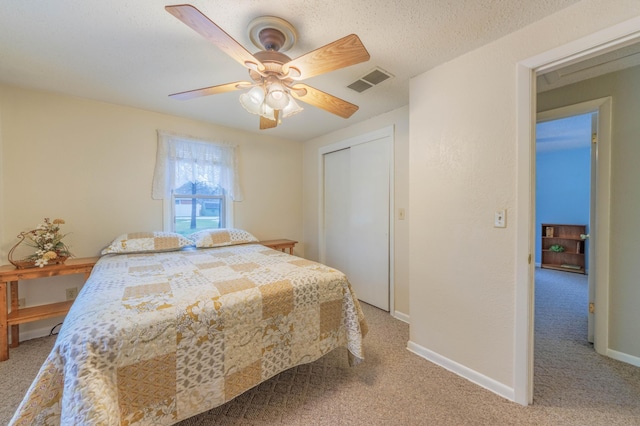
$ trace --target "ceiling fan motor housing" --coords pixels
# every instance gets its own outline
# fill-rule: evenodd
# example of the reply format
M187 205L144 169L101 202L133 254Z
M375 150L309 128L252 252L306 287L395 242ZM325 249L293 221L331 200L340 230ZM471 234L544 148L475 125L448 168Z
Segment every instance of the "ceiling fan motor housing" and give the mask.
M288 56L277 51L258 51L254 55L265 67L264 74L267 76L273 75L285 83L290 84L294 81L288 77L284 78L282 69L284 64L290 62L291 60ZM261 82L264 76L255 70L249 69L249 74L252 80L256 82ZM296 72L295 68L290 71Z
M261 44L265 50L270 51L279 51L284 44L285 38L284 34L276 29L272 28L265 28L259 32L259 39Z

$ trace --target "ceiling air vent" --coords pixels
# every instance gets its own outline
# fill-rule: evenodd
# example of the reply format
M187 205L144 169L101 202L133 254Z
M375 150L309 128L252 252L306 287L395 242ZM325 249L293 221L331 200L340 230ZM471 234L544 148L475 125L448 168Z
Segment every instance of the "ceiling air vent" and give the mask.
M361 93L379 84L388 79L394 77L391 74L379 68L375 68L374 70L363 76L351 84L347 86L349 88L360 93Z

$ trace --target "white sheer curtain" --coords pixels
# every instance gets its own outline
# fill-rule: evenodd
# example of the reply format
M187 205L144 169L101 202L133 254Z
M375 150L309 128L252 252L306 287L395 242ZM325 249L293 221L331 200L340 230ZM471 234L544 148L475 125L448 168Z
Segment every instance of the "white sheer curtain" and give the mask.
M200 140L186 136L174 134L158 130L158 140L157 155L151 196L155 199L171 199L172 190L188 182L202 181L216 187L218 184L233 201L242 201L237 169L236 146L220 142Z

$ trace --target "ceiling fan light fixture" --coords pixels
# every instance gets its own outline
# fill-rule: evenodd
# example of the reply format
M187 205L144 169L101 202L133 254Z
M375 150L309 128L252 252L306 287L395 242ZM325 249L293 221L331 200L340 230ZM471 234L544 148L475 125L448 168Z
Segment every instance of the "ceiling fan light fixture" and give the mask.
M284 86L280 83L270 83L267 87L267 93L265 101L267 105L274 109L280 110L284 108L288 105L289 101L289 96Z
M263 116L265 118L276 121L275 120L275 109L271 108L266 102L261 105L259 115Z
M265 95L264 88L261 86L254 86L254 87L250 89L247 93L249 96L251 102L257 104L261 104L264 100Z
M285 118L289 117L303 111L303 108L296 102L292 96L289 96L289 102L286 107L282 109L282 117Z
M249 112L253 114L261 114L264 97L264 89L260 86L255 86L247 92L242 94L239 99L242 106Z
M291 98L292 90L297 99L344 118L348 118L358 110L358 106L304 84L294 82L370 60L370 56L359 37L355 34L348 35L298 57L292 60L284 53L295 44L297 37L296 29L285 20L272 16L258 17L249 24L249 38L261 50L253 54L195 7L188 4L165 6L165 10L188 26L249 70L249 76L254 83L242 81L203 88L169 95L179 99L190 99L196 97L247 89L255 84L265 91L261 94L251 89L240 96L240 102L248 112L261 115L260 129L274 128L273 123L267 123L266 114L274 117L271 121L279 122L281 117L293 115L302 109ZM264 96L262 102L260 96Z
M241 81L176 93L169 96L179 99L188 99L236 90L250 89L241 95L239 101L248 112L261 115L260 129L267 129L275 127L282 117L290 116L302 110L291 97L293 93L297 99L344 118L348 118L358 110L358 106L299 82L298 81L370 60L370 55L356 34L351 34L300 56L292 60L284 53L294 45L297 38L296 30L291 24L280 18L270 16L255 18L249 26L250 40L261 50L253 54L195 7L188 4L165 6L165 10L181 21L249 70L249 76L253 82ZM260 89L252 90L257 85Z

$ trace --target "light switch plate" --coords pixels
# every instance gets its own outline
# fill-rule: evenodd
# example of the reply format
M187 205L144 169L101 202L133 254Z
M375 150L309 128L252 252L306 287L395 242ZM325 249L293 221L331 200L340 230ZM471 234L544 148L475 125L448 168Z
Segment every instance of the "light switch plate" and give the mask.
M494 227L501 228L505 228L506 226L506 210L502 209L504 210L498 210L495 212L494 221Z

